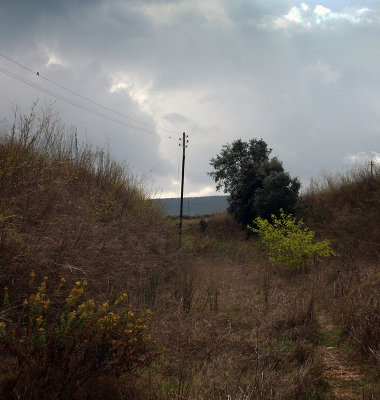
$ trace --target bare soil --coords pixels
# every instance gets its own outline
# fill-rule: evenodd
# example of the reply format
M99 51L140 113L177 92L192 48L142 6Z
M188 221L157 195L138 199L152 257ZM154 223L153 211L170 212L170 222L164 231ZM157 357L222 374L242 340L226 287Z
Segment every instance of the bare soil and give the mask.
M365 378L362 373L360 367L350 360L344 350L339 347L336 340L337 334L337 327L333 325L330 318L324 313L319 313L318 318L321 327L322 335L327 338L329 343L318 346L325 366L325 379L329 382L330 390L326 397L326 400L340 399L349 400L355 400L364 399L365 387Z

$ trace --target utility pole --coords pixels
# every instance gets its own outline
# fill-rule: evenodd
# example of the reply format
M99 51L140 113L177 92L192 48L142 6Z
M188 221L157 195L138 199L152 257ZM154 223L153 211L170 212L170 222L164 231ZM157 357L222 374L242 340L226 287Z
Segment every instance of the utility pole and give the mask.
M373 175L373 164L374 164L372 160L370 163L370 164L371 178Z
M186 136L184 131L182 141L183 152L182 163L182 171L181 190L181 194L180 211L180 215L179 234L180 242L181 244L182 232L182 228L183 208L183 199L184 183L184 179L185 159L185 155L186 143L188 143L187 139L186 141Z

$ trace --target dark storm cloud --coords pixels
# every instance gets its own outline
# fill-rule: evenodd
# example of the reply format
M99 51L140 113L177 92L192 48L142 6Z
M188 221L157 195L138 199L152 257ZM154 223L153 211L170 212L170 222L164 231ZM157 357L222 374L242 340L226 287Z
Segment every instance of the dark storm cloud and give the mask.
M117 1L37 1L0 2L0 34L5 39L0 52L48 78L118 112L150 125L189 135L187 166L187 189L190 194L212 191L213 183L205 174L210 169L209 160L217 154L223 145L237 139L263 138L284 163L285 168L305 181L323 168L339 170L346 161L361 153L361 159L378 152L380 129L379 53L380 3L374 0L346 1L235 0ZM175 149L173 140L128 129L86 113L59 101L56 105L67 125L75 124L82 133L86 128L90 139L102 142L105 136L113 138L111 144L118 158L127 158L138 174L148 170ZM26 108L42 94L1 74L2 93L0 99L2 112L9 110L8 99L14 99ZM154 176L156 184L172 195L178 181L178 157L170 153L170 159ZM41 79L0 57L0 65L41 84ZM61 90L50 85L50 90Z

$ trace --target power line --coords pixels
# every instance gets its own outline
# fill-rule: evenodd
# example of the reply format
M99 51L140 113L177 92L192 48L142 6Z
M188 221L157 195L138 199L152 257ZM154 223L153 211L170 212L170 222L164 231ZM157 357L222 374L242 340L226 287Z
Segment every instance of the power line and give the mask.
M75 95L96 105L114 113L121 116L142 124L170 133L179 134L175 132L174 132L150 125L132 118L118 112L102 105L87 98L51 80L41 75L39 72L35 72L32 70L15 61L8 57L0 53L0 57L1 56L5 58L19 66L34 74L36 74L40 77L57 86Z
M178 147L176 143L161 160L150 170L147 176L147 178L148 178L152 177L155 173L165 165L177 154L178 154L179 146ZM174 148L174 152L173 150Z
M172 137L168 135L162 134L149 130L145 128L136 126L123 121L121 121L95 110L89 108L73 101L51 91L29 81L28 80L0 67L0 72L2 72L21 82L39 90L47 94L81 109L88 112L108 120L119 124L125 126L147 133L172 139L179 139L176 137Z
M157 171L169 160L175 155L175 150L173 153L173 148L178 151L177 146L177 144L175 144L163 158L150 170L150 173L154 173L153 174Z
M178 139L179 136L172 138L171 136L157 133L142 127L140 127L121 121L102 113L89 108L64 97L40 86L7 70L0 67L0 72L10 76L15 79L19 80L21 82L44 92L56 98L66 102L81 109L94 114L101 117L128 127L148 133L156 135L173 139ZM178 133L170 131L147 124L124 115L93 101L70 90L42 76L37 72L37 75L42 78L85 100L123 117L127 118L144 125L169 133L173 133L178 136ZM1 56L11 61L34 74L34 72L28 68L7 57L0 53Z

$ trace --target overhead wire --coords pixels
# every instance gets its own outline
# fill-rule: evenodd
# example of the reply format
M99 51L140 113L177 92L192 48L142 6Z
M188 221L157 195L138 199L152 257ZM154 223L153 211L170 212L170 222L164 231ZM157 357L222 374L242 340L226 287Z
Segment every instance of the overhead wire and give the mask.
M100 117L127 127L147 133L172 139L181 139L179 136L173 137L166 134L156 132L143 127L138 126L122 121L78 103L72 100L43 87L24 78L12 72L0 67L0 72L5 74L25 84L41 91L55 98L65 102L71 105ZM38 72L36 72L25 66L0 53L0 56L8 60L43 79L57 86L62 89L102 108L113 113L141 124L167 133L171 133L175 135L179 133L171 131L139 121L100 104L65 87L43 76ZM148 174L149 178L153 175L167 163L177 154L178 158L178 182L179 180L180 160L178 148L173 153L174 145L169 151L166 156L157 163ZM185 141L182 145L186 145Z
M36 74L40 77L57 86L77 96L98 106L103 108L116 114L134 121L147 126L164 131L169 133L178 134L177 132L174 132L145 123L132 118L118 112L100 104L69 89L43 76L38 72L36 72L26 67L19 63L4 55L0 53L0 57L1 56L5 58L19 66L34 74Z
M121 121L95 110L89 108L73 101L42 87L5 69L0 67L0 72L10 76L15 79L21 82L39 90L47 94L65 102L83 110L103 118L108 120L119 124L125 126L147 133L172 139L179 139L170 137L172 136L162 134L149 130L145 128L136 126L123 121Z
M178 151L176 144L175 144L161 160L153 167L152 168L149 172L153 174L164 166L168 160L169 160L175 155L176 151ZM174 152L173 150L174 148Z
M178 152L179 145L178 147L177 144L175 144L161 160L151 169L147 175L147 179L151 177L159 170L171 160ZM174 148L174 152L173 150Z
M12 72L0 67L0 72L1 72L21 82L39 90L56 98L88 112L111 121L143 132L153 134L158 136L165 137L172 139L178 139L179 136L174 137L165 134L159 133L119 120L75 102L47 89L24 78L19 76ZM144 123L117 112L76 93L48 79L37 73L38 76L48 81L81 98L114 113L144 125L155 128L157 130L178 135L178 133L170 131ZM1 56L11 61L34 74L35 72L0 53Z

